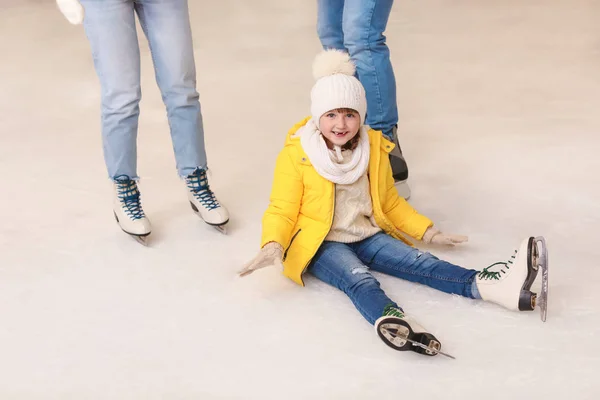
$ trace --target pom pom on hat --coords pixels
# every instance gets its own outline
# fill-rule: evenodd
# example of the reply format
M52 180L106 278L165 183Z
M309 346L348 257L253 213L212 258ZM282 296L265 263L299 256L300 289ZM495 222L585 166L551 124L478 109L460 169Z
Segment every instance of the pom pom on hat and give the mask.
M319 122L320 117L327 112L335 109L346 108L355 110L359 113L362 125L364 124L367 108L366 96L364 88L357 78L354 76L356 68L354 64L347 53L340 50L333 49L331 50L326 50L317 55L313 63L313 74L316 80L311 92L311 112L313 120L320 129Z
M354 64L351 60L349 54L341 50L332 49L334 50L323 51L316 56L313 65L313 75L316 80L330 75L339 74L354 76L356 69Z

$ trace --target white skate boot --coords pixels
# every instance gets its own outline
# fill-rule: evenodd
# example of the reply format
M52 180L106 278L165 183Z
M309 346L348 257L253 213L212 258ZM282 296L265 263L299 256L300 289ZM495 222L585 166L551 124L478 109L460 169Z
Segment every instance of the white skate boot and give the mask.
M476 279L477 287L483 300L493 302L511 310L524 311L532 311L539 304L542 315L542 321L546 320L547 311L548 277L547 251L544 237L530 237L525 239L507 262L497 262L487 267L482 271L478 273ZM540 300L538 303L536 293L531 292L531 287L541 266L543 279Z
M433 356L441 354L451 358L455 358L448 354L441 352L441 344L434 335L430 334L421 326L412 319L408 317L400 310L394 307L387 306L384 311L384 315L377 320L374 325L377 333L384 343L395 350L404 351L411 350L423 355Z
M135 181L126 176L117 176L114 183L115 195L113 205L114 216L123 231L131 236L145 246L147 237L151 232L151 227L150 222L145 215L140 202L140 193Z
M186 177L185 181L188 189L188 197L192 208L197 215L206 223L214 227L222 233L226 233L225 225L229 222L229 215L227 209L219 203L215 195L212 191L209 186L205 169L197 168L193 173Z

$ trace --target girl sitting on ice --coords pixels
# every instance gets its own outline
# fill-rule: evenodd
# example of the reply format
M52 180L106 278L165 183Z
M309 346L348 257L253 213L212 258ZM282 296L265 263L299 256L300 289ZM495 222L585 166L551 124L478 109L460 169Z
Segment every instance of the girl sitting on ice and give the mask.
M260 268L275 265L281 266L285 275L300 285L304 285L302 276L306 272L345 292L368 322L374 324L379 337L388 345L397 350L411 350L428 355L439 354L441 342L405 314L401 307L387 296L370 270L430 286L444 292L493 302L512 310L534 310L537 295L530 290L540 265L545 266L545 246L543 238L526 238L506 262L498 262L479 271L462 268L417 250L403 235L428 243L451 245L467 241L467 237L442 233L434 227L432 221L416 212L395 190L388 154L394 146L381 133L365 127L366 100L364 88L354 76L355 69L347 54L337 50L328 50L317 56L313 68L316 81L311 93L311 117L300 122L289 131L285 145L277 160L269 206L263 218L262 246L259 253L239 274L244 276Z

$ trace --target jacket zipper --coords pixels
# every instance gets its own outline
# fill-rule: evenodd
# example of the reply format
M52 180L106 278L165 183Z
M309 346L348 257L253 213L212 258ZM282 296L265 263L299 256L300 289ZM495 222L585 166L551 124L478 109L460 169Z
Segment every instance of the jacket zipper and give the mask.
M333 198L332 215L330 221L330 226L329 230L330 230L332 225L333 225L333 221L335 213L336 195L336 188L334 183L333 185ZM310 263L314 257L314 253L308 262L303 269L300 276L301 281L304 283L302 276L303 276ZM321 241L319 248L322 244L325 238ZM326 237L329 232L330 231L328 231L325 237Z
M290 243L284 253L283 257L283 261L285 261L287 257L288 252L291 247L293 243L293 242L297 236L301 231L303 229L299 229L292 237Z

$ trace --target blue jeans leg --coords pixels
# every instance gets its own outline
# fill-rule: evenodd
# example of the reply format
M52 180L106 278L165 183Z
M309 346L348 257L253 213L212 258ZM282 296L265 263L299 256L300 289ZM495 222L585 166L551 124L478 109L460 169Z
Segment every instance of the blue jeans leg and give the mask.
M114 180L118 175L124 175L137 180L137 153L136 146L139 112L139 102L141 98L140 79L140 58L136 28L133 2L125 2L121 0L107 0L101 1L81 0L85 13L84 28L90 44L95 68L101 85L101 116L102 138L104 157L109 177Z
M365 88L367 99L367 107L366 124L377 130L381 131L386 137L391 138L393 128L398 122L398 115L395 77L390 58L390 53L384 34L393 4L393 0L345 0L343 14L343 35L344 45L356 65L358 78Z
M324 242L309 265L308 272L320 280L343 291L351 300L358 310L369 323L373 324L383 313L384 308L389 305L399 307L384 292L380 287L380 283L375 279L364 264L357 257L350 245L334 242Z
M196 89L196 71L188 6L188 0L137 0L135 7L141 25L149 43L155 70L156 80L161 92L166 107L178 172L181 177L189 176L197 167L206 168L207 164L202 116L198 93Z
M342 26L344 4L344 0L318 0L317 5L317 32L322 45L326 49L332 49L345 50Z
M378 233L372 237L357 243L355 249L359 259L373 270L403 279L408 281L420 283L447 293L457 294L469 298L479 298L478 293L474 293L473 288L477 271L464 268L439 259L429 253L424 253L384 233Z
M376 130L380 130L388 139L392 139L392 131L398 122L395 75L391 63L389 49L386 44L384 34L394 0L318 0L317 32L322 45L326 50L332 48L348 51L357 68L357 76L365 88L367 99L367 108L366 123Z

